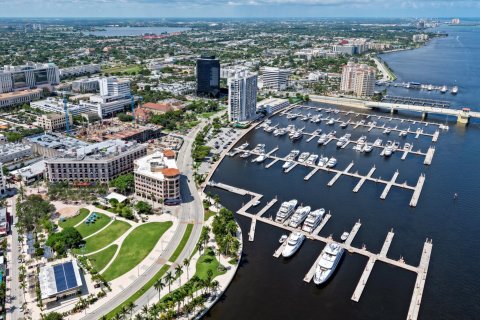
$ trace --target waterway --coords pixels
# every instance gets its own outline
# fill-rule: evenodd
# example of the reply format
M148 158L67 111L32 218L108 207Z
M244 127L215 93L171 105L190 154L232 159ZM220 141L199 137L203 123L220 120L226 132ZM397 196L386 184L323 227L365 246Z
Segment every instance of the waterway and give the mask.
M478 166L480 155L480 125L472 124L466 128L449 121L450 131L440 133L431 167L423 165L423 157L410 155L402 162L400 152L388 159L381 157L378 149L367 155L353 151L350 146L343 150L337 150L334 143L319 148L315 139L307 143L307 137L292 143L287 136L275 137L261 130L253 130L239 144L248 141L253 146L258 143L265 143L267 152L278 145L277 155L284 156L293 148L338 158L338 169L343 169L353 160L355 164L351 171L366 174L374 164L377 168L374 177L390 178L397 169L401 172L397 181L415 185L419 175L425 172L426 182L417 208L409 208L412 191L392 188L386 200L380 200L384 185L367 182L357 194L351 192L358 180L343 176L330 188L326 184L334 175L320 171L307 182L304 178L311 170L299 166L286 175L281 169L282 161L265 170L265 164L256 164L238 157L224 159L212 179L266 195L253 213L277 195L279 201L265 215L274 215L282 202L295 198L305 205L330 210L332 217L320 234L338 239L343 231L349 231L359 218L363 224L352 244L360 248L364 243L370 251L379 252L388 231L393 228L395 235L387 257L397 259L403 257L408 264L418 265L423 244L426 238L434 239L429 271L419 316L420 319L477 319L480 312L480 276L480 237L476 236L480 225L480 172ZM243 259L236 276L222 299L207 315L206 319L406 319L416 274L377 262L359 302L354 302L350 299L368 259L357 255L347 254L333 277L326 286L319 288L302 280L324 246L322 243L308 240L292 259L276 259L272 256L284 231L268 225L257 223L254 243L245 238ZM435 79L446 79L439 74L453 74L462 91L457 97L443 95L447 99L472 106L478 104L478 100L471 91L480 85L479 72L458 72L456 68L474 68L480 54L480 42L467 44L465 39L479 36L477 28L464 30L457 27L454 32L466 33L460 37L463 47L445 45L444 50L436 55L441 61L437 68L425 63L409 67L412 74L402 68L412 64L413 57L419 61L425 61L430 51L429 46L437 47L449 39L436 39L423 49L392 54L384 58L403 80L435 83ZM341 134L348 130L354 139L366 134L371 143L377 138L413 143L415 148L424 151L433 144L427 137L415 139L412 135L404 139L393 133L388 137L378 130L329 128L325 123L317 125L299 120L291 121L277 115L271 121L282 126L293 123L309 132L320 127L325 131L336 130ZM222 204L232 210L238 210L248 199L214 188L207 188L209 192L219 194ZM461 56L460 50L468 50L463 56L472 60L460 63L445 63L442 56ZM250 223L249 219L237 216L244 234L248 234ZM387 121L390 126L408 127L407 122ZM431 121L446 123L446 119L431 117ZM423 129L432 133L436 127L428 126ZM454 192L459 194L458 200L453 199ZM410 124L412 130L420 126Z
M169 33L185 31L189 30L189 28L173 27L105 27L101 29L103 30L85 32L85 34L91 35L108 37L129 36L129 37L136 36L141 36L145 34L152 34L159 35L165 33Z
M424 84L431 84L439 86L446 85L450 88L456 84L459 88L459 93L454 97L450 93L442 94L437 91L418 90L393 87L388 87L388 94L400 96L407 96L430 99L451 101L452 107L469 107L476 110L480 109L478 94L480 90L480 83L479 79L480 69L479 57L480 51L480 26L473 27L469 26L461 26L455 27L444 26L431 30L449 33L448 37L433 38L426 46L413 50L383 54L381 58L387 62L398 78L395 82L418 82Z

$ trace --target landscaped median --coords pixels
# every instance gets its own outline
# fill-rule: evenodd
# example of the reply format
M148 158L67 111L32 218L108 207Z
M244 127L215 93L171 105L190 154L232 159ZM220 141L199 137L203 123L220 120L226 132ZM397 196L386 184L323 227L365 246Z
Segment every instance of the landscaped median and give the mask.
M172 255L169 259L170 262L175 262L183 250L190 237L193 228L193 224L188 224L186 228L186 230L178 246Z
M118 255L112 263L102 275L108 282L119 277L131 270L141 262L153 249L163 234L172 226L173 222L167 221L169 222L152 222L141 225L134 229L124 240L122 244Z

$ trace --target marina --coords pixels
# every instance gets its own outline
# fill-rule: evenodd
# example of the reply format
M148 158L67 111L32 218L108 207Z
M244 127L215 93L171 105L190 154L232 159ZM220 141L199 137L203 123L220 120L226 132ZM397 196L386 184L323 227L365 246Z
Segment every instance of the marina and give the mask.
M416 320L421 306L423 292L427 276L428 269L432 248L432 241L427 239L424 245L419 265L415 266L407 264L402 257L396 260L386 257L394 236L393 230L389 231L379 253L375 253L367 250L364 244L361 249L351 245L361 226L360 220L352 228L347 239L344 243L338 244L351 254L357 254L367 257L368 261L356 287L352 295L351 300L358 302L360 299L376 262L382 262L417 274L415 285L411 299L407 320ZM248 212L254 202L250 201L237 211L237 213L252 220L250 233L254 233L257 220L264 223L280 228L288 232L297 232L303 234L309 239L313 241L320 241L326 244L334 242L333 236L323 237L318 234L330 218L330 214L325 217L318 229L311 233L307 233L291 227L284 223L275 222L272 218L267 218L257 214L252 214ZM261 198L262 195L221 183L214 183L212 186L219 188L241 195L254 195L253 199ZM302 280L308 283L312 280L317 265L322 255L319 255ZM285 241L273 252L273 257L279 258L287 245L287 241ZM249 234L249 239L254 239L254 235Z

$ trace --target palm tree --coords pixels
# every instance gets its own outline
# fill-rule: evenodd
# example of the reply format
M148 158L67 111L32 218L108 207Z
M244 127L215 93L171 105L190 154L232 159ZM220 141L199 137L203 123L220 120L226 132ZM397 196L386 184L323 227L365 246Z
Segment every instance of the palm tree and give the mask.
M183 272L182 267L179 265L178 264L175 268L175 276L178 277L179 282L179 286L181 286L181 276Z
M155 282L154 287L158 292L159 296L159 300L160 302L160 298L161 290L165 287L165 283L162 280L162 278L160 278Z
M134 319L137 320L143 320L144 319L142 315L140 314L136 314Z
M165 275L165 280L167 281L169 289L169 294L171 291L171 285L174 279L173 275L172 275L171 271L168 271Z
M198 242L196 247L200 254L201 255L202 255L203 245L203 243L202 242Z
M158 317L159 311L156 305L154 304L149 310L150 317L153 319L157 319Z
M143 305L142 309L142 313L145 317L147 316L149 312L149 308L148 305Z
M187 276L187 280L189 280L189 273L188 268L190 264L190 260L191 262L190 258L186 258L183 260L183 264L186 268Z
M213 280L215 281L212 281L211 286L212 291L216 293L219 290L220 286L219 282L217 280Z
M130 314L130 318L132 318L133 314L133 312L136 306L133 301L130 301L127 306L126 308L127 310Z

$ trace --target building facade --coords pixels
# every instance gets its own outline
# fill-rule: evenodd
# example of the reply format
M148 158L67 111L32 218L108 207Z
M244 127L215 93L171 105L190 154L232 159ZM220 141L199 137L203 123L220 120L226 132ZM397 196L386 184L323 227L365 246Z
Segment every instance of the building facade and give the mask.
M138 199L155 203L163 203L169 205L179 204L181 202L180 187L180 172L177 167L175 159L175 153L171 149L162 151L157 151L145 157L136 160L134 165L135 187L135 195Z
M240 72L228 79L228 109L229 121L238 122L248 121L254 118L256 114L257 92L257 74L248 72Z
M42 97L42 90L40 89L24 90L15 92L4 93L0 93L0 108L13 106L18 105L25 103L29 103Z
M197 84L196 91L197 95L202 96L210 96L217 97L220 91L220 64L219 60L214 57L216 56L202 56L197 59L196 68L196 76Z
M75 150L70 150L60 156L45 160L46 168L46 174L49 182L95 182L108 183L119 175L133 171L133 164L135 160L146 155L147 146L133 142L128 142L120 140L109 140L102 142L79 148Z
M0 163L4 164L9 162L16 161L32 156L33 152L31 146L20 143L8 143L0 145Z
M130 81L123 79L119 79L115 77L105 77L99 79L99 85L100 95L104 97L108 96L121 97L130 97L131 93L130 86Z
M376 77L376 72L375 68L368 66L364 64L356 64L350 61L347 65L343 66L342 73L340 89L342 92L349 93L353 93L360 97L368 97L374 95L374 89Z
M38 63L28 62L27 64L20 66L6 66L2 69L0 69L0 93L31 89L38 87L56 85L60 83L59 70L55 64L49 63L42 64Z
M61 78L63 78L73 76L78 76L91 74L100 73L102 67L98 64L89 64L87 65L82 65L65 68L59 70L60 79Z
M100 90L99 83L99 79L97 78L89 78L85 79L82 79L73 81L72 84L72 89L74 92L81 93L97 92Z
M263 75L263 89L281 90L285 90L288 86L289 77L292 72L288 69L282 69L274 67L265 67L262 69Z
M60 114L52 113L54 114L39 115L36 119L38 125L47 131L52 131L65 129L66 127L66 119L65 114ZM68 117L69 121L69 125L72 126L73 124L72 116L70 113Z

